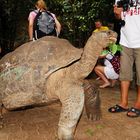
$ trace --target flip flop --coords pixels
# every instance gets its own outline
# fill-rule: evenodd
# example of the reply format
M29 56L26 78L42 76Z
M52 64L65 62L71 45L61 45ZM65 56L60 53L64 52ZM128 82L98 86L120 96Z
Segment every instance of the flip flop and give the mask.
M132 107L128 110L127 115L127 116L132 118L137 117L139 117L140 115L140 109L137 109L133 107ZM131 112L134 114L132 115L128 114Z
M126 109L122 107L120 105L116 105L112 107L107 110L112 113L116 113L125 112L129 110L130 109Z

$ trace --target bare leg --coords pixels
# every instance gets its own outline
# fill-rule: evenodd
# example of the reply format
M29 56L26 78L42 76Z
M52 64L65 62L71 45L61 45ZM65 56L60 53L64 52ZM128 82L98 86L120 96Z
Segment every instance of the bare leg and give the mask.
M117 81L118 80L113 79L112 81L111 79L111 87L114 87Z
M135 102L134 108L139 109L140 111L140 86L138 86L137 97L136 104ZM129 111L127 115L130 116L136 116L136 113Z
M124 108L128 108L128 92L130 84L130 81L121 81L121 99L120 106L122 106Z
M119 111L120 109L118 110L118 105L117 107L115 106L114 106L110 108L109 107L109 112L113 112L111 113L117 112L128 111L128 93L130 82L131 81L121 81L121 100L119 105L120 107L119 108L122 107L124 109L121 109L122 111Z
M97 76L96 80L100 80L102 78L98 77Z
M102 66L96 66L95 69L96 74L100 77L101 77L101 78L104 82L104 84L100 86L100 88L104 88L110 85L110 83L106 76L105 77L104 71L104 67Z
M135 103L134 107L140 109L140 86L138 86L137 99L136 103Z

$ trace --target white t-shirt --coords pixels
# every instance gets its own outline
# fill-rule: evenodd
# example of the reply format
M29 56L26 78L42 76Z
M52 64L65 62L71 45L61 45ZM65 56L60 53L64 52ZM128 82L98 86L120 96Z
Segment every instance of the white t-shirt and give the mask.
M133 2L134 7L133 5L133 7L129 7L128 11L122 12L122 16L121 16L122 18L125 22L125 26L121 27L121 31L120 44L129 48L140 48L140 0L132 0ZM116 4L117 2L119 0L116 0ZM138 4L137 5L137 6L134 5Z

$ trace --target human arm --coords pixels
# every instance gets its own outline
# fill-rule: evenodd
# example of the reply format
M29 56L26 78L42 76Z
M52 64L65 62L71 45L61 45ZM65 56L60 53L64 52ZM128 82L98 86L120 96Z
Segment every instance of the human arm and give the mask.
M28 32L29 36L29 40L33 40L33 24L34 20L30 19L29 19Z
M55 17L54 16L55 23L56 25L56 29L57 35L58 37L61 31L61 25L57 18Z
M29 15L28 20L28 32L30 42L32 39L33 41L33 27L34 21L36 14L33 10Z

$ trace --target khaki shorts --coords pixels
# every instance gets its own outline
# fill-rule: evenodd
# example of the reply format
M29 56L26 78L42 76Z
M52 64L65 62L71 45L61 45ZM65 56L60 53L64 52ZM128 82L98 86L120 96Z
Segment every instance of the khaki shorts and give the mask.
M121 54L121 62L120 62L121 64L120 73L119 77L120 81L131 81L133 80L134 70L134 64L135 62L136 70L136 75L137 85L140 85L140 48L131 48L123 47L123 50Z

